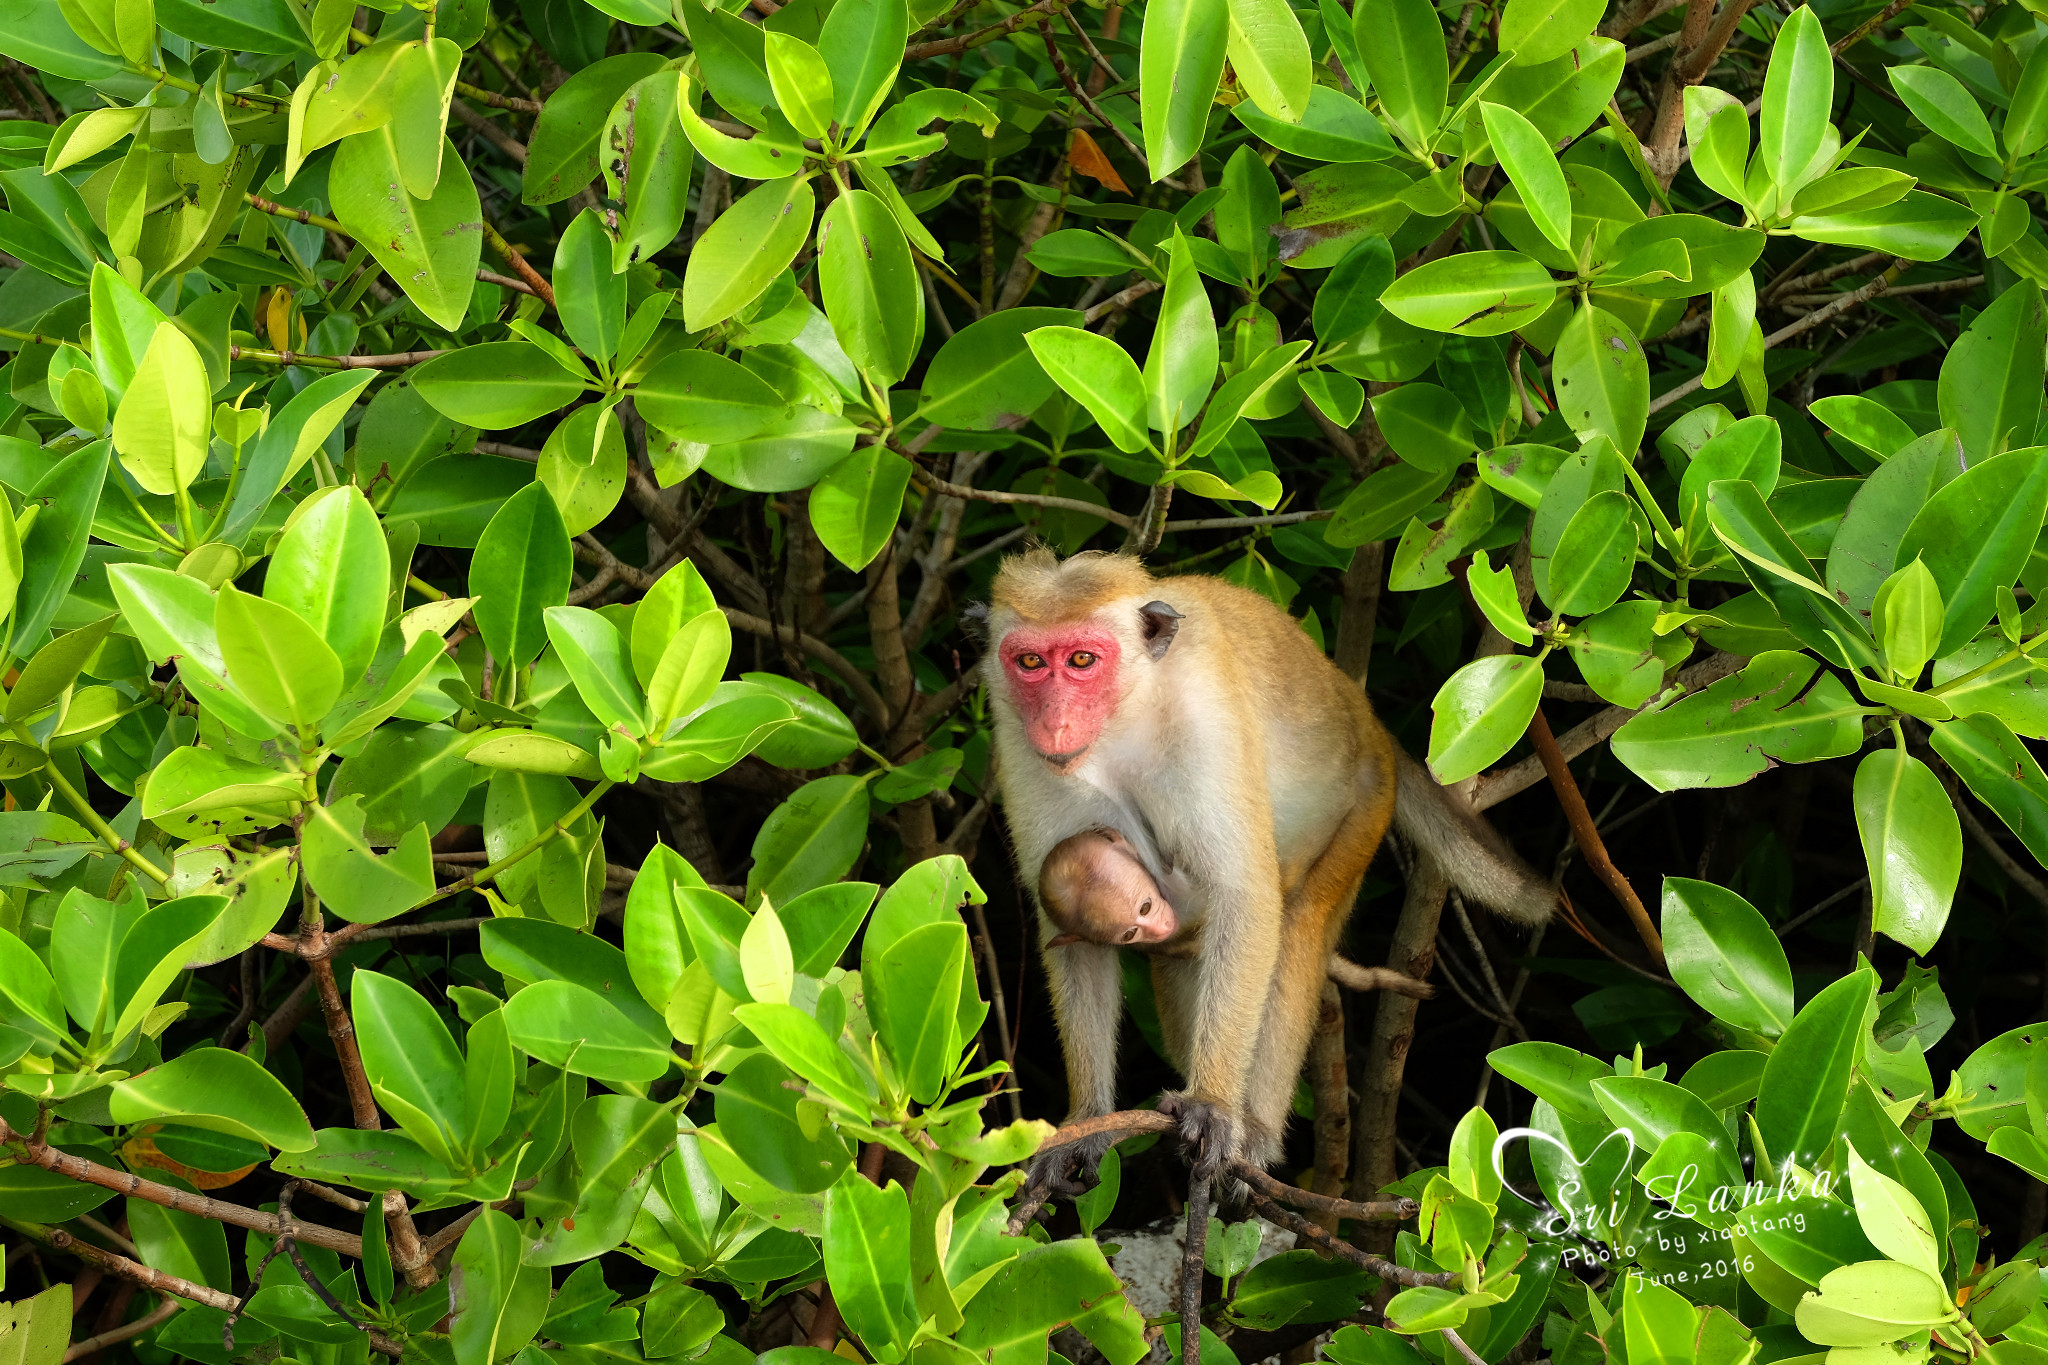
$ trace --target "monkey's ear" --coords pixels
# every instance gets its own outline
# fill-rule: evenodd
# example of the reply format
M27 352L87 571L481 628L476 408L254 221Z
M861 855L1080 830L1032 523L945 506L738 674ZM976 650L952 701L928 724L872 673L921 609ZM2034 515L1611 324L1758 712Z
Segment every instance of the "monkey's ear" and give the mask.
M1155 600L1139 608L1149 655L1156 660L1164 656L1177 633L1179 622L1185 617L1164 601Z
M971 602L961 609L960 614L962 629L974 640L985 647L988 642L988 625L990 614L990 605L984 602Z

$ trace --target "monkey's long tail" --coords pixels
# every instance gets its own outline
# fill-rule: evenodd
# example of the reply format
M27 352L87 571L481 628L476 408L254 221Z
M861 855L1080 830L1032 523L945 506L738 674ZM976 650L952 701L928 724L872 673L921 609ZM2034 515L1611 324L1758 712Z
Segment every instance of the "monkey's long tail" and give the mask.
M1434 986L1386 967L1366 967L1353 962L1336 953L1331 953L1327 971L1330 978L1341 985L1357 991L1386 990L1420 999L1429 998L1435 994Z
M1432 855L1463 894L1510 919L1530 925L1545 923L1557 906L1557 892L1550 882L1532 869L1482 817L1454 803L1423 766L1404 752L1397 752L1397 796L1392 823L1403 836Z

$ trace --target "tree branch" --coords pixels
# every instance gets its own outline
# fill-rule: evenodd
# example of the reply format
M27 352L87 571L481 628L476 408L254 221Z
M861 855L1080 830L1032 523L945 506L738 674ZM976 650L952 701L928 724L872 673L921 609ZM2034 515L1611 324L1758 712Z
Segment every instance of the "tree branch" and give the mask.
M1483 811L1545 779L1546 771L1539 755L1534 755L1477 778L1470 799L1475 810ZM1574 758L1608 739L1620 726L1643 709L1611 706L1557 738L1558 748L1566 759ZM1750 661L1744 656L1717 652L1706 659L1681 670L1675 684L1687 692L1699 690L1739 670Z
M11 1129L4 1119L0 1119L0 1147L12 1147L20 1160L68 1178L193 1215L275 1236L289 1229L300 1242L361 1259L361 1240L355 1235L318 1225L283 1219L275 1214L184 1191L74 1156Z
M1664 950L1660 933L1625 875L1614 865L1574 778L1539 705L1527 730L1560 802L1577 843L1588 862L1621 903L1657 967L1664 966Z

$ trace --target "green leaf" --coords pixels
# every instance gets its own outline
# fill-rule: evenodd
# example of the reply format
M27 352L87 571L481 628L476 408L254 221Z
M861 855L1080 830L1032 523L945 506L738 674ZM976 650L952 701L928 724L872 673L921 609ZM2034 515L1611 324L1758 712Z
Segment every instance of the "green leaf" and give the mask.
M1996 159L1999 151L1989 123L1977 101L1955 76L1934 66L1898 65L1885 69L1890 84L1909 111L1931 131L1964 150L1982 157Z
M1384 6L1353 11L1354 42L1384 113L1408 148L1418 151L1429 146L1445 112L1450 77L1445 35L1434 7L1425 0L1395 0Z
M695 565L686 560L658 579L636 608L631 627L631 652L635 674L643 685L650 688L674 636L704 613L718 609L710 589Z
M1931 951L1949 915L1961 869L1962 848L1960 822L1940 782L1925 764L1896 748L1874 750L1858 764L1854 785L1854 805L1858 829L1871 878L1874 928L1924 955Z
M632 52L600 59L576 71L549 96L528 140L528 156L522 176L522 202L529 205L551 204L573 196L600 175L600 144L610 111L635 83L652 76L665 65L661 56L651 52Z
M211 385L197 349L183 331L169 322L159 323L115 414L112 435L124 469L148 492L165 495L182 491L197 477L206 459L210 431Z
M1797 1305L1796 1321L1801 1335L1819 1345L1837 1347L1870 1347L1892 1342L1959 1315L1940 1280L1921 1270L1893 1261L1868 1261L1842 1267L1822 1278L1818 1293L1805 1295Z
M816 197L808 181L798 175L761 184L723 212L691 249L682 294L686 326L693 331L702 331L733 316L755 300L787 268L809 236Z
M514 1046L547 1063L614 1084L645 1084L661 1079L675 1058L663 1040L654 1036L599 993L569 980L548 980L535 983L518 992L504 1007L508 1035Z
M416 906L434 892L428 827L415 824L390 855L378 857L363 836L364 818L360 796L348 796L334 803L311 807L301 838L307 881L336 915L355 923L377 923Z
M1782 190L1796 187L1820 150L1829 128L1834 87L1832 57L1820 20L1808 6L1800 6L1779 29L1766 71L1759 127L1760 155L1767 174Z
M776 1188L795 1193L816 1193L830 1189L853 1164L845 1141L829 1126L816 1130L805 1127L796 1108L802 1101L801 1089L787 1089L783 1083L797 1078L773 1056L758 1053L737 1064L720 1082L714 1107L720 1133L736 1150L744 1153L747 1166Z
M1768 651L1755 657L1743 670L1665 708L1635 716L1613 735L1615 756L1658 791L1739 785L1779 762L1808 762L1855 753L1862 745L1861 718L1865 711L1831 673L1815 679L1819 662L1791 651Z
M1978 214L1966 205L1916 189L1895 203L1798 216L1789 225L1795 235L1813 242L1887 251L1913 261L1935 261L1947 257L1978 223Z
M1143 372L1146 402L1146 418L1152 428L1170 435L1193 424L1214 381L1219 357L1219 341L1210 302L1185 237L1177 229L1169 249L1169 263L1159 316ZM1083 394L1076 393L1093 412L1096 406ZM1116 440L1116 432L1105 422L1105 430ZM1053 364L1040 354L1050 370Z
M534 482L501 503L480 538L472 558L469 585L476 602L472 610L480 635L501 667L523 668L537 657L547 642L545 611L566 603L573 563L569 537L555 501L544 486Z
M346 138L335 154L330 178L335 216L431 322L448 331L458 331L467 312L481 258L482 236L481 208L475 184L468 174L442 175L429 197L417 197L405 189L400 150L391 126ZM452 164L461 165L458 153L444 149L443 158Z
M1505 754L1523 736L1541 700L1543 673L1538 657L1503 655L1478 660L1461 668L1439 689L1432 703L1433 716L1427 763L1438 782L1448 784L1476 774Z
M805 784L769 816L752 843L754 864L748 878L748 899L765 898L776 904L788 903L804 892L840 879L853 867L866 840L869 800L866 781L851 774L822 777Z
M1480 108L1487 138L1538 230L1551 244L1568 253L1573 249L1570 234L1572 213L1569 189L1547 137L1518 112L1502 105L1481 101Z
M765 1003L787 1003L794 983L794 965L789 940L771 903L764 899L752 917L741 939L739 952L741 971L747 994L752 1000Z
M1635 505L1625 492L1610 490L1594 494L1576 512L1561 534L1550 561L1545 598L1559 614L1588 616L1615 604L1626 590L1634 570L1638 540Z
M832 124L834 105L832 74L817 47L790 33L770 31L763 33L764 61L773 94L782 115L806 138L823 138Z
M809 506L812 525L825 549L849 569L863 570L878 556L894 534L912 472L910 463L877 442L860 449L834 467L812 490Z
M1931 573L1945 605L1938 655L1950 653L1969 641L1994 615L1997 590L2016 581L2048 514L2048 447L2036 446L1976 463L1936 491L1914 518L1899 543L1896 561L1903 566L1919 559Z
M1829 984L1801 1008L1772 1051L1763 1073L1755 1110L1755 1125L1773 1162L1793 1161L1811 1170L1832 1138L1848 1093L1853 1067L1862 1044L1865 1015L1875 993L1875 975L1864 967Z
M1687 994L1717 1018L1737 1028L1774 1038L1783 1034L1794 1018L1792 973L1783 946L1762 915L1747 901L1733 891L1702 881L1667 876L1664 883L1661 916L1668 970Z
M106 441L96 441L58 460L26 493L26 501L43 504L40 512L21 540L23 574L15 602L9 652L18 657L32 656L46 642L52 620L69 594L85 556L91 527L108 470L111 448Z
M463 1234L453 1256L453 1275L462 1285L460 1294L450 1296L449 1344L456 1365L492 1365L510 1356L534 1338L546 1314L552 1278L546 1266L521 1263L527 1240L510 1216L487 1207Z
M1437 384L1413 381L1371 398L1374 417L1389 445L1412 467L1449 475L1478 449L1478 439L1462 406L1450 391Z
M749 1003L736 1006L733 1016L786 1065L812 1085L857 1112L865 1111L871 1101L867 1087L835 1040L815 1018L801 1010L784 1003Z
M4 717L10 723L26 721L59 702L71 690L84 669L120 618L111 614L73 631L69 631L44 644L20 669L6 699Z
M514 428L563 408L585 390L583 381L564 369L540 347L526 341L503 341L463 347L427 362L411 372L411 383L434 409L457 422L487 429Z
M790 937L796 970L806 975L824 977L838 961L872 905L878 888L872 883L840 882L812 889L784 905L780 916Z
M292 725L308 743L341 694L344 681L338 656L320 635L289 607L241 592L231 583L223 583L216 603L214 624L228 681L257 712L279 725Z
M1467 574L1467 581L1475 602L1492 626L1513 643L1525 647L1533 643L1534 633L1528 622L1517 591L1513 572L1506 564L1497 569L1490 565L1486 551L1482 548L1474 555Z
M645 419L665 432L688 441L717 445L754 436L790 406L772 386L732 359L704 350L683 350L667 356L648 369L633 392L635 405Z
M713 608L686 622L669 640L647 686L648 734L663 737L675 720L696 711L711 698L730 658L732 645L730 624L722 612Z
M1893 675L1909 687L1938 650L1943 629L1944 603L1934 577L1922 560L1917 557L1885 581L1872 604L1872 622Z
M968 324L943 344L926 368L919 404L922 416L948 427L971 430L994 430L1027 418L1058 390L1026 342L1027 333L1046 327L1078 328L1082 317L1069 309L1012 308Z
M902 1359L907 1342L920 1321L911 1280L911 1222L909 1202L900 1185L877 1186L857 1172L849 1172L826 1192L823 1247L827 1272L846 1321L877 1360L888 1362Z
M379 1103L415 1141L435 1158L453 1166L466 1138L464 1059L443 1019L414 988L376 971L357 970L351 980L351 1012L356 1024L364 1069Z
M821 217L818 236L820 294L827 314L847 355L882 389L895 384L909 371L922 340L925 305L905 234L884 202L866 190L851 190L837 196ZM771 55L777 35L769 34Z
M172 1118L184 1126L249 1138L281 1151L305 1151L315 1145L311 1126L289 1090L249 1057L223 1048L198 1048L114 1085L108 1107L117 1123L129 1123Z
M2012 98L2001 132L2002 139L2008 152L2017 159L2030 157L2048 143L2048 58L2041 58L2038 47L2028 58L2012 91Z
M375 654L383 628L389 585L389 554L374 511L359 489L349 486L322 490L298 506L273 554L264 578L263 598L289 609L320 633L339 659L345 685L359 681Z
M679 120L678 105L686 91L674 74L665 69L636 81L612 108L600 139L601 145L625 149L628 155L605 158L603 169L609 197L625 202L611 247L611 269L621 275L674 240L686 216L695 152ZM625 332L619 360L631 361L637 351L630 328Z
M1150 173L1154 181L1173 174L1198 152L1226 58L1229 22L1227 0L1160 0L1146 8L1140 42L1139 84L1145 152Z
M542 611L546 632L584 703L606 728L618 727L626 734L637 734L643 724L644 697L633 674L626 641L612 622L590 609L568 606L551 606Z
M1498 39L1501 52L1512 53L1516 67L1529 67L1559 59L1571 53L1598 24L1604 5L1592 0L1510 0L1501 14Z
M1462 252L1420 265L1394 281L1380 297L1386 309L1404 322L1429 330L1475 336L1497 336L1534 322L1554 301L1558 288L1548 269L1530 257L1511 251ZM1429 21L1434 29L1434 10Z
M926 924L908 932L880 952L863 955L863 979L877 1036L897 1067L912 1098L929 1105L943 1097L945 1076L958 1058L960 1043L956 1019L967 969L967 941L964 923Z
M553 284L562 325L573 343L601 366L610 365L616 356L626 320L627 280L612 271L612 245L602 220L594 210L586 210L573 218L557 244L553 267Z
M1974 794L2010 828L2038 861L2048 862L2048 779L2026 745L1996 715L1984 714L1931 726L1931 744Z
M1647 425L1649 394L1647 358L1628 326L1606 311L1589 304L1578 310L1568 322L1558 343L1553 367L1560 411L1583 441L1594 434L1605 435L1626 458L1632 458Z
M1891 1259L1916 1268L1938 1281L1941 1270L1941 1252L1934 1228L1918 1200L1903 1185L1871 1167L1851 1145L1848 1156L1848 1171L1860 1226L1873 1245Z
M1314 83L1309 43L1296 16L1285 0L1229 0L1226 52L1233 70L1253 102L1269 115L1288 124L1300 124L1310 104Z
M1977 315L1943 359L1937 391L1942 425L1955 431L1972 466L2003 450L2030 445L2039 410L2044 367L2048 367L2048 309L2036 284L2023 279L2009 287L1987 308Z
M1746 576L1771 603L1786 628L1829 661L1845 667L1875 667L1878 660L1866 625L1835 601L1813 576L1812 566L1766 506L1754 485L1744 480L1724 480L1708 485L1708 520L1717 536L1735 553Z
M909 12L904 0L855 0L845 5L835 4L828 13L819 38L819 48L830 71L834 121L840 126L842 142L850 144L868 125L885 102L897 79L909 30Z
M1043 327L1024 334L1032 354L1056 383L1088 410L1119 450L1134 454L1147 450L1147 385L1134 360L1109 338L1076 327Z

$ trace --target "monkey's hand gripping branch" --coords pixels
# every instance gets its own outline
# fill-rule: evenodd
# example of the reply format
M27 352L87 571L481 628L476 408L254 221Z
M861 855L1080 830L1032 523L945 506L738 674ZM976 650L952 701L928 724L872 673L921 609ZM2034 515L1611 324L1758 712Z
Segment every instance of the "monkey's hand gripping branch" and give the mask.
M1417 1272L1356 1248L1289 1211L1285 1206L1360 1221L1398 1221L1416 1217L1421 1209L1417 1201L1405 1198L1370 1202L1352 1201L1314 1193L1281 1182L1260 1168L1239 1159L1224 1163L1223 1174L1249 1187L1253 1210L1272 1221L1296 1231L1314 1244L1359 1265L1382 1278L1405 1286L1453 1284L1458 1276ZM1007 1230L1009 1235L1019 1236L1050 1199L1062 1193L1040 1171L1058 1169L1070 1173L1083 1152L1093 1152L1087 1171L1092 1178L1094 1165L1113 1144L1141 1134L1176 1132L1180 1126L1173 1116L1153 1110L1134 1110L1072 1122L1059 1129L1038 1152ZM1072 1176L1062 1173L1060 1182L1069 1183Z

